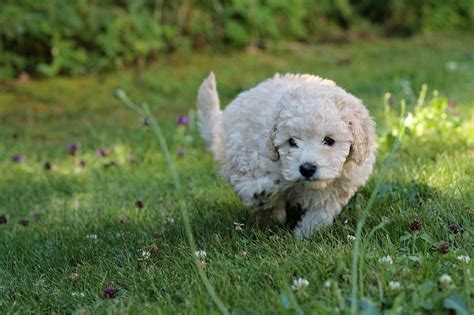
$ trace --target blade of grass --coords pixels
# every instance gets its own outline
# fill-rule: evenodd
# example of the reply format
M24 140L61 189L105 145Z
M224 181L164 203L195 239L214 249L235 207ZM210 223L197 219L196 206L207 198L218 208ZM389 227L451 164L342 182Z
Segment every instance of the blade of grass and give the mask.
M162 130L158 122L153 114L150 110L148 104L144 103L139 106L129 99L125 92L119 89L115 92L115 96L126 106L147 120L152 131L158 141L167 163L170 175L173 181L176 196L183 221L188 244L191 250L191 255L199 276L212 300L223 314L230 314L225 305L217 295L214 288L207 277L199 262L198 257L194 254L197 250L193 235L190 221L186 206L186 201L181 182Z
M368 202L361 215L357 224L354 244L352 252L351 277L351 307L350 312L354 315L358 313L357 309L358 279L358 265L361 253L360 252L362 229L368 216L368 215L374 204L386 173L390 165L394 154L398 148L405 131L405 112L406 104L402 99L401 106L401 110L399 128L400 131L397 139L393 144L391 149L383 164L380 172L377 177L375 186L372 192Z

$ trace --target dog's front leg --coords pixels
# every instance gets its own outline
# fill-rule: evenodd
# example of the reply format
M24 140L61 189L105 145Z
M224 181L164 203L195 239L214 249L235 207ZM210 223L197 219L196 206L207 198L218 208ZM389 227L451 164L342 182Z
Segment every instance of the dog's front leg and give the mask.
M335 216L339 213L341 209L341 205L331 202L327 202L327 203L316 208L306 211L302 218L298 223L294 230L294 234L296 238L301 239L309 237L314 231L321 227L331 225L333 221Z
M282 201L281 191L282 187L278 178L270 176L265 176L257 178L241 177L232 179L232 183L236 192L245 205L250 208L259 219L269 219L283 223L286 221L286 214L283 199Z

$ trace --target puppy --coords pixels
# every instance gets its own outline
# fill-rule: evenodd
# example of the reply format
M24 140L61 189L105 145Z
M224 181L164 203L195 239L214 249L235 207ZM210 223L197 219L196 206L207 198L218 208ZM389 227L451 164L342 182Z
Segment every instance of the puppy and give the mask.
M319 227L330 225L359 187L365 183L371 174L375 158L375 124L361 101L332 82L316 76L295 74L277 75L240 94L222 111L220 107L214 74L212 72L199 88L198 97L198 111L201 134L221 167L221 175L229 181L244 204L260 217L269 218L285 223L288 209L301 209L304 213L293 231L297 238L307 237Z

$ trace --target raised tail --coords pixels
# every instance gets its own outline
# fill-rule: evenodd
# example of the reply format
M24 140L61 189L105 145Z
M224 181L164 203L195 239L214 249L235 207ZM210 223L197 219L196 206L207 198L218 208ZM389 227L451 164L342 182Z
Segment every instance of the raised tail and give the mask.
M200 131L202 138L206 141L209 146L213 146L213 142L215 127L218 122L222 113L220 109L220 104L218 95L216 87L216 82L214 74L211 72L208 77L204 80L199 89L198 94L198 111L199 125Z

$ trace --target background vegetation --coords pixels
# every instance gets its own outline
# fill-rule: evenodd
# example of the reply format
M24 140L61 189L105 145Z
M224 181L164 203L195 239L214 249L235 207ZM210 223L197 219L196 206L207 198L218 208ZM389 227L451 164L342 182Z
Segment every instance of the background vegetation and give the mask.
M284 41L295 41L309 43L320 43L324 41L352 41L358 38L376 35L407 35L443 30L453 30L472 31L474 24L474 0L455 0L451 1L433 0L418 1L402 0L379 1L375 0L321 0L317 1L295 0L184 0L178 1L156 0L77 0L73 1L63 0L39 1L35 0L2 0L0 12L0 76L16 76L21 72L50 76L58 74L78 74L132 65L140 67L166 53L174 51L187 52L197 49L216 49L250 47L271 48Z
M0 6L0 237L0 313L49 313L214 314L219 313L192 263L198 261L223 304L233 314L345 314L349 312L367 314L471 314L474 306L473 224L474 168L474 53L473 20L474 0L388 0L320 0L185 0L181 1L113 0L2 0ZM313 73L332 80L364 101L377 124L378 156L372 179L357 193L331 227L319 230L312 238L296 242L287 226L257 227L228 184L220 180L217 167L197 133L195 109L196 89L212 69L216 74L222 104L277 72ZM148 123L112 97L118 87L138 103L147 102L161 125L181 182L184 197L177 198L167 164ZM189 214L198 251L191 251L183 229L182 208ZM402 133L406 134L383 177L381 170L393 142ZM376 197L360 236L354 241L357 226L372 194Z

